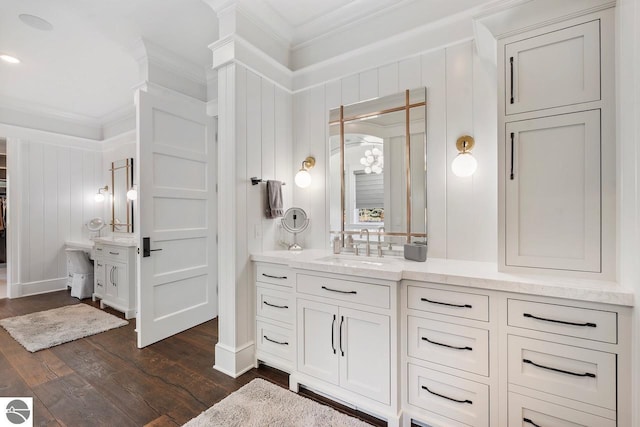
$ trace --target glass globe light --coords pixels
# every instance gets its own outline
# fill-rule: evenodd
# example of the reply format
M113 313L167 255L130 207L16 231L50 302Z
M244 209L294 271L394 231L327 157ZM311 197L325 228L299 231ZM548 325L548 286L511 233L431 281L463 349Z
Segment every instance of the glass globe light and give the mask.
M464 152L457 155L451 165L452 172L459 177L468 177L472 175L476 171L478 163L476 159L468 152Z
M311 181L311 177L310 173L306 170L304 169L300 169L295 176L294 180L296 185L301 188L306 188L310 185Z

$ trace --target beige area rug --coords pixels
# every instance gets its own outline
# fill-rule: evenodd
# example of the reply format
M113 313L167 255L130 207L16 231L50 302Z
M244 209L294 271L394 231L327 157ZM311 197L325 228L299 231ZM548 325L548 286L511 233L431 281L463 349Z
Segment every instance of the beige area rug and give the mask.
M0 320L0 325L6 329L11 336L30 352L34 352L105 331L127 325L127 321L85 304L80 303L58 308Z
M184 427L211 427L215 426L234 427L309 427L314 426L321 427L365 427L369 424L344 414L261 379L254 379L249 383L233 393L184 425Z

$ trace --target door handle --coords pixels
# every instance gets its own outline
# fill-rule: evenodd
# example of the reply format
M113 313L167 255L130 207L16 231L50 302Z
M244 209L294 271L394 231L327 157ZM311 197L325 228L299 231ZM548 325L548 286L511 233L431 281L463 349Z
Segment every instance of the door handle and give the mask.
M344 356L344 352L342 344L342 333L343 329L342 328L344 321L344 316L341 316L340 326L339 327L340 331L339 340L339 344L341 355L342 356Z
M160 251L163 249L151 249L150 246L150 237L144 237L143 240L143 257L147 257L151 256L151 252L156 251Z

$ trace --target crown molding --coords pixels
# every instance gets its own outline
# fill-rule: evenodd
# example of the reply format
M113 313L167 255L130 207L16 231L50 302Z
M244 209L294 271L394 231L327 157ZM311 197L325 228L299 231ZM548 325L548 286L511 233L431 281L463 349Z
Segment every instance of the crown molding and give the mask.
M31 142L71 148L90 151L101 151L101 142L91 138L87 138L65 134L58 132L7 124L0 124L0 133L7 138L14 138L23 141L27 141Z
M615 7L616 0L582 0L577 2L550 0L503 0L497 2L495 6L480 13L474 17L474 25L481 24L492 34L495 39L501 39L555 24L589 14Z
M140 64L146 62L156 65L166 70L184 77L194 83L202 85L206 83L206 68L201 67L180 56L180 55L145 39L137 39L132 48L131 52L135 60Z
M101 123L100 119L92 116L66 111L42 104L27 102L19 99L3 96L0 99L0 108L5 108L13 111L31 114L52 119L61 120L72 123L80 124L84 126L89 126L100 127Z
M291 94L292 88L292 83L294 72L237 34L232 34L209 45L213 53L213 64L212 68L215 70L224 66L230 63L238 63L270 81Z
M137 141L137 130L133 129L109 138L105 139L101 142L101 151L105 152L114 150L130 144L135 144Z

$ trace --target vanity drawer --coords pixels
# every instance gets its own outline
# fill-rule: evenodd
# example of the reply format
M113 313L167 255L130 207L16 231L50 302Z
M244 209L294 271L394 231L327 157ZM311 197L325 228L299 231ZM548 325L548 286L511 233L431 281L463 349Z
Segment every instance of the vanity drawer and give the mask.
M390 290L389 286L350 281L323 277L303 274L297 274L297 292L314 295L371 306L385 308L390 308Z
M408 383L409 388L408 399L410 404L425 410L470 426L479 427L489 427L489 386L410 364L408 364Z
M274 355L291 362L294 360L294 352L293 333L291 329L286 328L261 321L256 321L256 334L257 348L258 352L264 352Z
M566 306L513 299L508 299L508 322L510 326L599 341L611 343L617 343L617 313L612 312Z
M128 248L124 247L107 245L100 244L96 244L95 249L95 253L98 258L107 258L111 260L126 263L128 254Z
M292 271L288 268L284 266L275 264L257 264L256 269L256 282L262 282L291 287L292 286L294 277Z
M292 291L282 291L269 288L262 286L256 286L257 296L256 303L257 301L256 316L292 324L295 318L294 299Z
M488 354L489 336L488 330L463 326L416 317L408 316L407 332L408 336L408 352L409 356L481 375L488 376L489 372Z
M616 355L609 353L570 346L517 336L508 335L508 382L566 398L610 409L616 410Z
M489 317L488 301L489 297L485 295L481 295L454 291L450 291L409 285L408 288L408 308L430 312L483 321L488 321Z
M514 393L510 391L508 399L508 417L509 421L508 426L513 427L520 426L524 427L541 426L568 427L616 427L616 421L557 405Z

